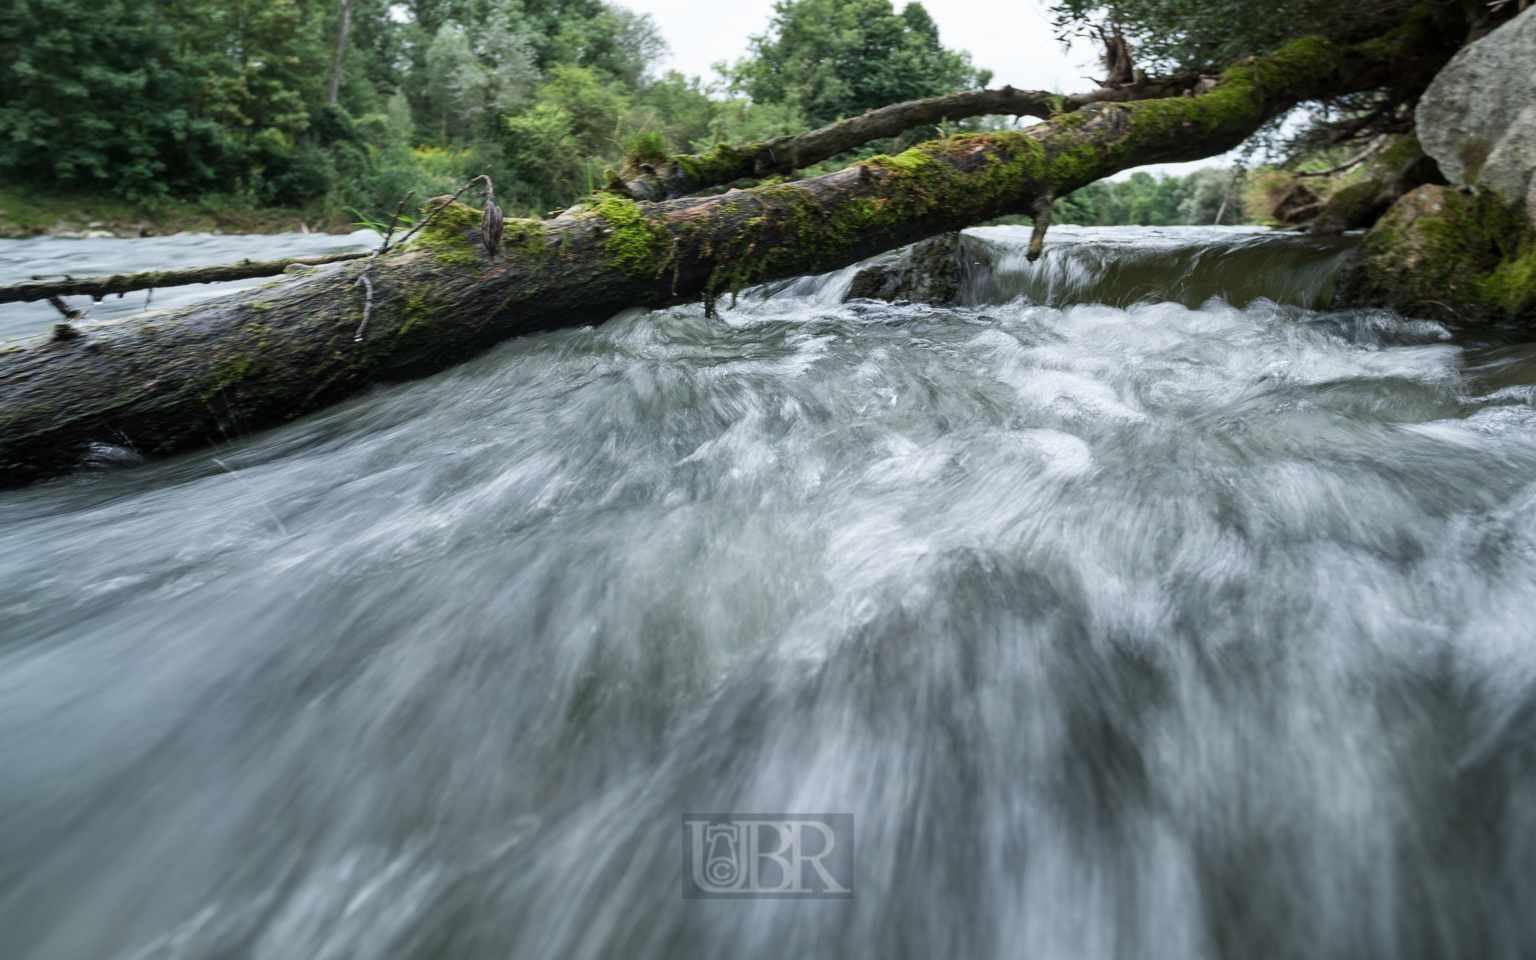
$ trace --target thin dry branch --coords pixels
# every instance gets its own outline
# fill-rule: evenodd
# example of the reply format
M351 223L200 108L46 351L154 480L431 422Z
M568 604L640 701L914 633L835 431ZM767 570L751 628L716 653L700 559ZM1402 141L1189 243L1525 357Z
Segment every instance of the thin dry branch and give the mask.
M1386 135L1381 135L1374 139L1367 148L1356 156L1338 165L1321 170L1296 171L1293 176L1302 178L1331 176L1354 168L1378 152L1386 142Z
M29 302L74 295L89 295L98 300L105 296L145 289L256 278L282 274L292 265L313 266L363 258L369 254L361 252L347 252L313 257L291 258L268 261L242 261L237 263L170 270L80 278L39 279L0 287L0 302Z

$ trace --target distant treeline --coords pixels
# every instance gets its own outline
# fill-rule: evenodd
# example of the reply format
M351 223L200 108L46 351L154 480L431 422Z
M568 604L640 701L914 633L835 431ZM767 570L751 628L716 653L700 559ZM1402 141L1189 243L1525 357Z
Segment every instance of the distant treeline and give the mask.
M1222 224L1232 225L1254 222L1245 211L1242 182L1229 169L1205 168L1181 177L1158 177L1138 170L1122 181L1098 181L1054 202L1053 222L1083 225L1131 225L1154 226L1215 224L1220 211Z
M933 18L916 2L897 13L888 0L780 0L768 30L713 88L672 71L658 77L652 69L667 48L650 18L600 0L9 0L0 6L0 177L9 182L141 199L225 196L259 204L348 206L378 217L411 188L430 196L489 165L509 213L543 212L591 189L640 137L674 151L799 131L882 104L985 85L991 74L973 69L967 55L943 48ZM339 50L339 82L334 103L329 92ZM938 131L909 133L910 143ZM979 120L955 129L981 129Z

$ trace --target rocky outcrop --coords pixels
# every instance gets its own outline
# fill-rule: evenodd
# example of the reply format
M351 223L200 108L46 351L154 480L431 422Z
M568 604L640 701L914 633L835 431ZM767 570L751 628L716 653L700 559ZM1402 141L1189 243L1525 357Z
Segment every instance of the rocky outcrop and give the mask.
M1523 207L1536 219L1536 78L1536 8L1530 8L1458 53L1431 83L1416 108L1417 135L1425 151L1436 160L1442 173L1455 185L1490 190Z
M1387 306L1406 314L1453 320L1536 326L1536 80L1536 9L1529 9L1458 52L1430 84L1416 109L1417 139L1453 186L1420 186L1408 190L1372 228L1336 287L1335 306Z
M1448 320L1536 325L1536 235L1521 206L1492 191L1471 192L1448 187L1427 185L1414 189L1397 201L1369 232L1336 286L1334 306L1388 307L1406 315Z
M844 301L857 299L900 300L939 305L954 304L959 292L960 272L959 250L960 238L959 233L946 233L907 247L897 262L870 266L855 275Z

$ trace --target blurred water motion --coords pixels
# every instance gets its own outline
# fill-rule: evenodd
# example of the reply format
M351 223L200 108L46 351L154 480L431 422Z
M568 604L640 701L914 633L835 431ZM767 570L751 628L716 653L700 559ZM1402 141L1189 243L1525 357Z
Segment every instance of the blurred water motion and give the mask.
M1038 266L1014 262L1028 231L989 229L967 237L985 256L960 309L838 301L849 273L789 285L707 321L698 308L623 313L603 326L515 340L472 363L205 453L0 493L0 957L17 958L1062 958L1518 957L1536 949L1536 415L1536 357L1521 337L1474 335L1380 312L1316 313L1340 251L1251 233L1066 232ZM695 810L853 813L859 836L854 900L682 900L679 816ZM1093 263L1154 263L1157 252L1200 288L1093 285Z
M255 236L192 234L130 240L39 237L22 240L0 240L0 284L14 284L38 277L55 278L67 275L80 278L150 270L174 269L237 262L243 259L265 260L367 250L379 243L379 235L371 230L360 230L344 237L318 233ZM85 322L117 319L145 311L147 302L155 309L179 306L216 295L232 292L270 281L262 278L206 284L195 284L111 295L94 304L88 295L63 298L72 309L89 311ZM57 310L45 301L0 305L0 342L37 333L62 319Z

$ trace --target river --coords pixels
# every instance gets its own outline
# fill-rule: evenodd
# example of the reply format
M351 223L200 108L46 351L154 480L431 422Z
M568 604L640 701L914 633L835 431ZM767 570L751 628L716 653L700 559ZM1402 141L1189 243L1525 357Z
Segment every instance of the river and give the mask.
M17 960L879 958L1500 958L1536 954L1536 350L1528 337L1370 311L1321 311L1347 244L1235 229L1053 228L1040 264L1025 263L1023 227L970 231L963 307L840 302L850 271L758 290L712 320L697 307L624 312L602 325L514 340L467 364L205 452L0 492L0 956ZM683 899L682 817L695 812L852 814L857 850L852 899ZM349 248L368 237L0 241L3 279ZM5 337L53 323L45 308L0 308Z

